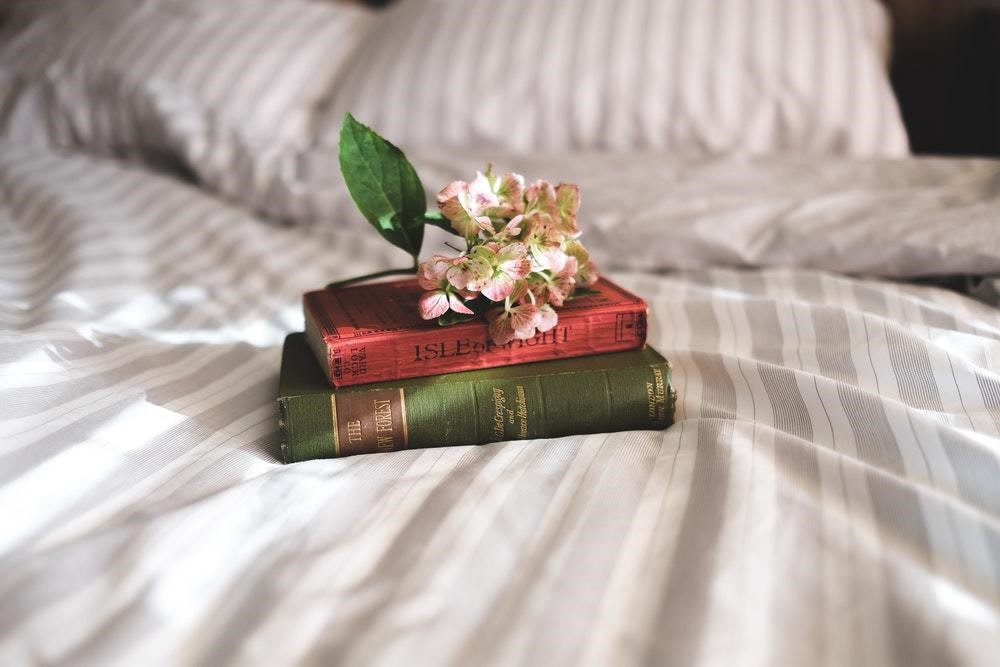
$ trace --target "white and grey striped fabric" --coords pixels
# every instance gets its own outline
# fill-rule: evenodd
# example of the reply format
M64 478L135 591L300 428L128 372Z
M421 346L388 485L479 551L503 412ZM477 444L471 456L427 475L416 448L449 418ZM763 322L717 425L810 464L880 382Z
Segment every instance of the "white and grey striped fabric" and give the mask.
M17 0L0 12L0 138L138 160L187 172L188 176L236 203L273 219L306 222L329 215L322 191L338 176L335 159L320 180L303 172L315 154L334 153L343 111L351 110L397 143L424 149L499 150L669 149L672 153L788 153L895 156L906 153L906 139L885 73L888 33L884 12L871 0L716 0L534 1L406 0L381 16L349 4L280 0L91 0Z
M327 145L334 145L343 112L350 111L405 147L504 148L518 151L652 148L684 153L793 153L865 156L902 156L909 145L887 74L889 28L884 9L874 0L509 0L491 3L472 0L404 0L381 20L334 94L324 133Z
M82 149L92 153L140 159L183 168L193 176L235 199L273 179L281 156L302 148L312 139L315 114L374 20L374 13L356 5L284 0L228 0L219 3L196 0L90 0L86 2L22 3L13 9L0 40L0 138L26 143Z
M948 291L803 268L715 269L615 275L651 303L651 341L673 361L680 400L677 424L664 432L633 432L413 451L280 466L274 402L281 339L300 326L299 293L331 279L404 261L360 223L284 228L266 224L184 183L96 158L60 156L8 143L0 157L0 664L27 664L722 665L991 664L1000 652L1000 310ZM861 169L854 188L878 193L946 173L980 174L985 164L959 161L902 162L895 172ZM584 191L584 208L622 195L631 201L655 197L670 211L670 192L652 172L626 190L594 180ZM751 181L761 164L697 163L675 169ZM959 177L943 180L937 209L924 211L920 229L968 194ZM826 177L820 165L781 185L805 193ZM841 199L816 195L802 206L837 211ZM589 161L594 174L615 168L600 156ZM583 171L580 156L566 156L564 170Z

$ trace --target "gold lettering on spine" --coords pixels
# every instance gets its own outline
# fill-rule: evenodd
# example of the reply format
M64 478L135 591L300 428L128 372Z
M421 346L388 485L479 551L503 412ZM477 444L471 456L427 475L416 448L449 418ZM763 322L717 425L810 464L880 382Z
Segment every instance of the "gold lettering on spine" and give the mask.
M494 405L493 428L493 436L498 440L505 440L505 435L504 423L506 410L506 396L504 390L498 387L492 387L492 396Z
M666 380L662 369L658 367L652 367L654 381L652 398L655 405L655 422L658 424L665 424L667 420L667 389Z
M373 412L376 429L377 432L392 432L392 418L391 401L386 399L373 401Z
M362 439L362 425L360 420L347 421L347 430L348 440L350 444L360 443Z
M405 408L403 402L403 392L400 388L384 389L345 390L337 394L335 410L336 454L343 456L358 454L393 451L405 448L408 444L408 434L405 422Z
M519 427L518 436L521 439L526 439L528 436L528 421L527 402L525 389L523 385L516 385L516 404Z
M373 400L373 414L375 427L376 443L376 448L380 451L391 451L394 449L393 444L393 425L391 401L387 399Z

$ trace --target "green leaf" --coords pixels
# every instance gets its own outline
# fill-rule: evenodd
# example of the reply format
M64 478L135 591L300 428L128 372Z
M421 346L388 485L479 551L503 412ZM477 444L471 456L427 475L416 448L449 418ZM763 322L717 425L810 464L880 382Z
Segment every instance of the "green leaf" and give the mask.
M586 287L578 286L574 290L567 298L566 301L574 300L585 297L600 294L600 292Z
M475 319L477 315L464 314L449 310L444 314L438 317L436 321L439 326L448 326Z
M436 211L427 211L424 215L424 222L440 228L458 236L462 236L440 212Z
M416 258L419 254L423 239L426 205L425 192L416 171L401 150L347 113L340 131L339 160L342 174L351 196L361 212L383 238Z

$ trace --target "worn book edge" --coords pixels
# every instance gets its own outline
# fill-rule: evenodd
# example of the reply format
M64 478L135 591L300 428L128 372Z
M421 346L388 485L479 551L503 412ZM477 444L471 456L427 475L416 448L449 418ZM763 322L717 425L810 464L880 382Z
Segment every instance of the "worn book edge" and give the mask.
M303 334L292 334L286 342L279 393L279 419L282 429L282 454L286 461L419 447L474 444L531 437L556 437L568 434L667 427L673 421L677 395L670 382L670 364L653 349L501 367L335 389L331 389L305 345ZM409 396L416 400L415 445L410 442ZM362 416L359 421L338 420L336 413L343 401L349 414ZM493 409L510 416L509 424L492 423ZM587 409L579 412L579 398L591 396ZM654 381L662 386L655 401L652 391ZM641 378L647 377L648 392L640 390ZM536 412L540 408L557 410L551 415ZM580 386L582 379L594 387ZM648 397L649 415L644 414Z

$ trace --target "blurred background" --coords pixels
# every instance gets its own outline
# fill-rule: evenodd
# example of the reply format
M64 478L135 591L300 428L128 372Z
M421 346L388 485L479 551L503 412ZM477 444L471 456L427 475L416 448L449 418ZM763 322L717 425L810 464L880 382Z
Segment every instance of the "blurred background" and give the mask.
M893 26L893 48L891 64L891 77L909 136L912 152L919 154L1000 156L1000 0L879 0L889 9ZM13 6L56 4L64 0L0 0L0 22ZM319 3L353 3L379 9L408 0L314 0Z
M914 153L1000 155L1000 3L996 0L885 0L893 16L895 41L891 73Z
M891 11L894 30L894 43L891 74L910 139L913 152L928 154L1000 156L1000 0L882 0ZM375 7L387 7L393 0L363 0L363 4Z

